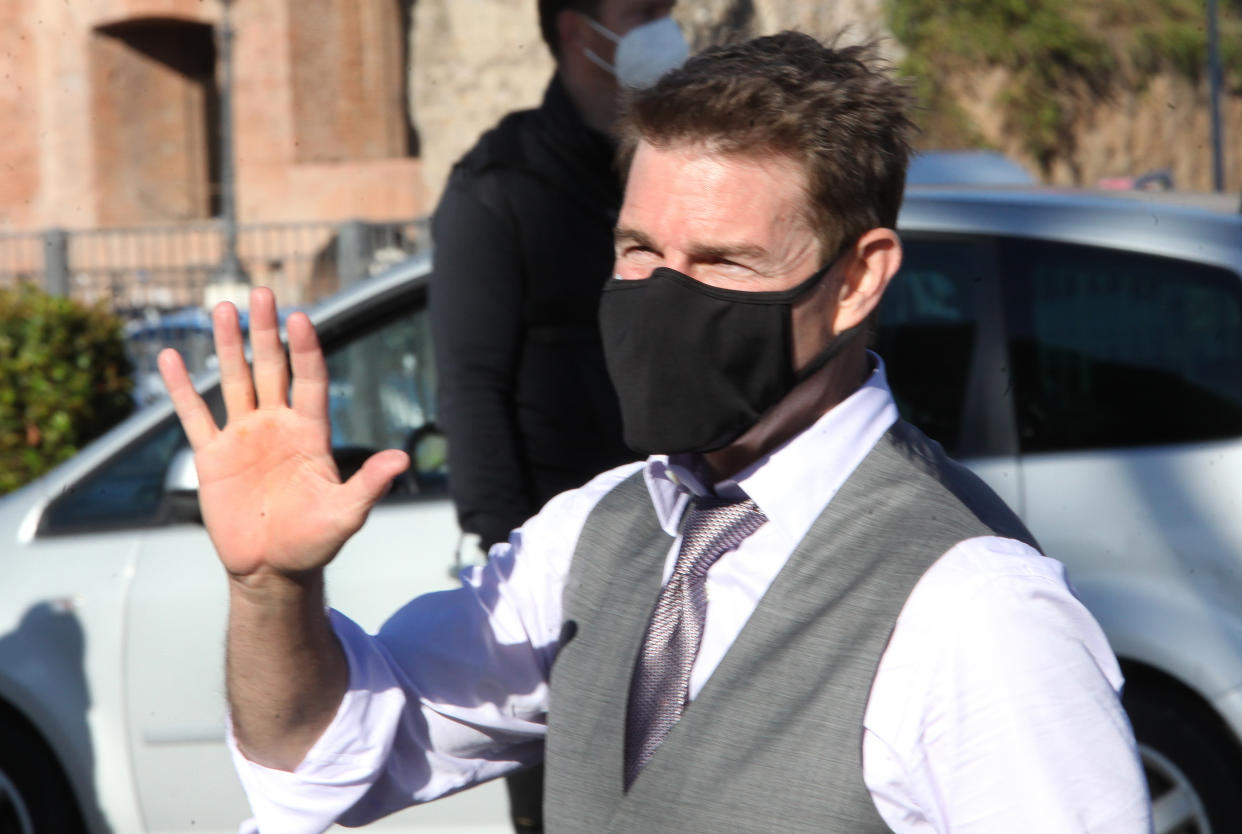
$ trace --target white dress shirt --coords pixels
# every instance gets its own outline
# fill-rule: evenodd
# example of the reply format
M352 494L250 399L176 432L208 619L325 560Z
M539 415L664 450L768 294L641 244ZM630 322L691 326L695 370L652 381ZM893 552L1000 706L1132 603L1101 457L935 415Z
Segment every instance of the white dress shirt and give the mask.
M1098 625L1073 594L1061 564L1010 538L982 537L961 542L939 558L911 591L876 672L863 721L863 778L882 818L898 834L933 832L1148 832L1152 828L1146 790L1129 723L1119 703L1121 671ZM669 545L665 578L676 560L678 521L691 492L705 491L689 461L656 456L603 474L582 488L556 497L493 552L487 565L463 573L463 588L419 598L400 611L372 638L338 612L330 612L350 665L350 687L334 720L293 774L248 762L229 741L255 817L242 831L320 832L337 819L357 825L414 802L433 799L541 759L549 680L561 627L561 596L580 529L599 498L640 467ZM711 485L718 493L741 491L755 500L770 521L711 567L707 577L708 605L701 649L691 674L691 698L700 691L794 548L851 473L898 416L878 358L865 386L797 436L727 482Z

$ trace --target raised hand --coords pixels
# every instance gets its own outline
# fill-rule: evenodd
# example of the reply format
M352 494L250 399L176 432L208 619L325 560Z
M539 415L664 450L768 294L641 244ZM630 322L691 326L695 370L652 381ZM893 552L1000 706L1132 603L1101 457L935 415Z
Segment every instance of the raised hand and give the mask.
M181 357L171 348L159 354L159 369L194 453L199 479L199 499L206 528L224 566L233 578L247 583L273 573L291 577L326 566L349 537L360 528L370 510L409 463L406 453L391 449L372 456L348 481L342 484L331 453L327 368L313 327L305 314L295 313L287 322L290 363L280 342L275 298L269 289L258 288L252 291L250 335L254 362L253 375L247 364L236 308L225 302L213 310L213 329L228 420L221 429L193 387ZM289 364L293 371L291 404L289 396Z

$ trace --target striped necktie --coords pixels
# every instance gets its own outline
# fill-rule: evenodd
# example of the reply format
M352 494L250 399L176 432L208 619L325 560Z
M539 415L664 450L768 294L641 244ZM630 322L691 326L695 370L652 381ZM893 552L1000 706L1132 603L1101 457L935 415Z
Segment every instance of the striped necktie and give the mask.
M705 579L710 566L723 554L733 549L768 520L751 499L728 501L717 498L694 497L684 528L682 543L672 575L659 595L632 678L627 714L624 786L627 791L674 724L678 721L687 702L690 676L701 641L706 609Z

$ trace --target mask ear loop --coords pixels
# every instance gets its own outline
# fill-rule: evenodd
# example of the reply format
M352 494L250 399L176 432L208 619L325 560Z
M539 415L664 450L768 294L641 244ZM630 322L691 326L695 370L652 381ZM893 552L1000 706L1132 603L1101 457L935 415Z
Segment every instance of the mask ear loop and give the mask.
M797 385L814 375L838 355L853 339L862 328L864 324L860 323L839 333L804 368L794 374L794 385Z
M590 61L602 69L615 77L616 73L615 67L604 60L589 47L584 47L583 52L584 56Z
M583 14L583 16L590 27L598 33L610 40L615 44L620 44L621 38L589 15ZM616 77L616 69L614 65L606 61L589 47L584 47L583 53L586 58L599 67Z
M795 386L814 375L839 354L863 328L866 322L864 321L839 333L803 368L795 373L793 378ZM830 262L800 286L795 288L794 300L811 291L818 283L826 278L829 271L845 254L853 244L846 243ZM789 311L792 320L792 303Z
M843 258L853 245L852 241L842 245L834 256L805 280L794 287L781 293L772 293L772 295L783 295L784 299L791 303L795 302L808 293L824 279L832 268Z

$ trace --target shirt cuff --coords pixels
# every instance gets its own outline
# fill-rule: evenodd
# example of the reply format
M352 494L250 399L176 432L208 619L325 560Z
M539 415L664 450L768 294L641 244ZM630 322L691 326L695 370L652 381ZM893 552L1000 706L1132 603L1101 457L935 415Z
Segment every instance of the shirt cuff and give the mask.
M392 748L394 735L407 700L381 651L357 625L336 610L328 610L330 621L345 653L349 669L349 687L331 723L292 772L269 768L247 759L237 746L230 719L227 734L228 747L254 817L241 827L240 832L287 832L291 834L317 834L328 828L365 795L380 774Z

